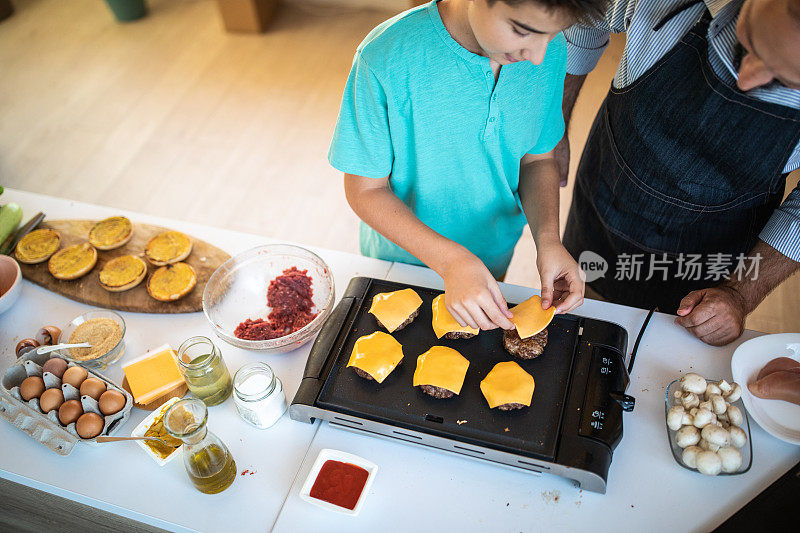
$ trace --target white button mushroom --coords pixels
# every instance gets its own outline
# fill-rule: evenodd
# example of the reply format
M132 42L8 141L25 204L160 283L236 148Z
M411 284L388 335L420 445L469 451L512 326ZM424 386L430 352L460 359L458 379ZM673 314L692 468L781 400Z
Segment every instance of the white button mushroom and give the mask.
M722 460L715 452L709 451L702 451L696 455L696 463L698 471L703 474L711 476L717 476L722 470Z
M709 424L702 429L701 435L702 439L706 440L711 445L722 447L729 446L730 442L730 437L728 431L719 426Z
M727 473L737 472L740 468L743 462L741 453L737 449L730 447L722 447L717 452L722 464L722 470Z
M706 399L713 395L722 395L722 391L718 385L712 382L708 382L705 392Z
M717 394L710 395L710 402L712 406L712 410L716 415L720 415L726 412L727 408L727 403L721 395Z
M691 468L697 468L696 462L697 454L703 451L702 449L697 446L692 445L685 448L682 454L682 459L685 465Z
M723 378L718 384L718 386L724 395L726 395L732 390L732 386L726 381Z
M736 426L731 426L729 430L731 443L734 447L739 448L744 447L747 442L747 437L745 432L740 428Z
M720 446L713 444L710 443L706 440L701 438L701 439L698 444L699 447L703 450L705 450L715 452L720 448Z
M684 448L688 446L697 445L701 437L700 432L695 426L684 426L676 432L676 442L679 447Z
M727 402L733 403L739 400L741 396L742 392L742 387L737 383L733 383L731 391L726 395L724 397Z
M667 417L667 425L671 430L676 431L680 429L683 424L683 418L686 414L685 410L682 406L678 405L672 407L669 411Z
M709 400L705 400L707 401L701 401L698 406L698 409L705 409L711 412L715 412L711 401Z
M694 427L699 428L703 428L709 424L716 420L715 415L710 411L706 409L699 409L696 413L693 418L693 423Z
M741 426L744 420L741 410L737 406L729 405L726 412L728 418L731 424L737 426Z
M685 392L681 398L681 403L685 409L690 409L698 406L700 402L699 398L696 393L690 392Z
M687 373L681 380L681 386L684 391L692 392L696 394L702 394L705 392L707 385L705 378L695 373Z

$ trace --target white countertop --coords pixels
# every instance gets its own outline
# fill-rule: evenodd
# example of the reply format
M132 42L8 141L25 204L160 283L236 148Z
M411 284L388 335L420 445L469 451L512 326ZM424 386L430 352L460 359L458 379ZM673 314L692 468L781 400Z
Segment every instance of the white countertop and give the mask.
M426 529L527 531L590 528L598 530L704 531L719 524L800 460L800 449L772 438L751 420L754 455L752 469L742 476L710 479L677 466L666 442L663 401L666 385L682 371L695 371L708 376L730 378L730 357L738 344L759 334L749 331L733 345L721 348L707 347L672 322L672 316L655 314L639 349L628 393L636 398L636 409L624 417L624 438L614 454L605 495L578 490L570 481L550 475L537 476L436 451L350 433L321 424L307 425L284 418L270 430L256 430L240 420L231 401L210 409L209 427L229 446L240 471L249 470L255 474L239 476L233 486L220 495L204 495L192 488L179 459L159 469L134 443L120 443L91 447L79 444L68 457L59 456L5 422L0 423L0 477L170 530L229 531L264 531L274 523L276 531L323 530L406 530L412 527ZM311 344L285 355L267 355L233 348L215 337L202 314L162 315L123 313L128 326L124 360L167 341L175 347L192 335L207 335L221 348L231 373L248 361L268 361L283 382L290 400L297 388ZM335 448L362 456L378 465L380 470L360 516L354 518L325 511L301 500L297 493L321 448ZM96 218L123 213L135 221L164 225L196 236L234 254L271 239L6 189L3 200L19 202L28 218L40 209L51 218ZM33 332L46 323L62 324L88 307L25 282L20 299L13 309L0 317L2 369L12 363L14 346L24 332ZM314 249L331 267L340 296L352 277L360 275L441 288L441 279L429 269L379 261L347 253ZM575 314L617 322L628 330L630 351L646 313L640 310L588 300ZM524 287L502 285L505 297L516 303L536 291ZM122 434L128 433L147 413L136 409ZM105 372L113 381L122 381L119 362ZM424 522L412 522L413 508L425 513Z

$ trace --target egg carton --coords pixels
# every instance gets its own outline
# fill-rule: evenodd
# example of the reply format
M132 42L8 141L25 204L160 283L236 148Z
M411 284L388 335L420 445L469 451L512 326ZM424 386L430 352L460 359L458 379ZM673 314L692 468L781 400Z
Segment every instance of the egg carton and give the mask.
M5 372L0 389L0 415L25 432L57 453L68 456L77 442L82 442L97 445L96 439L83 439L78 434L74 422L65 427L58 420L58 410L54 409L45 414L41 412L39 399L34 398L26 402L22 398L19 388L23 380L31 376L38 376L43 378L46 388L61 387L65 401L72 399L80 400L84 412L93 412L101 416L97 400L85 395L81 396L78 389L67 383L61 383L61 379L49 372L43 372L42 365L51 358L51 354L38 355L33 350L22 356ZM112 415L104 416L104 427L100 434L109 436L118 432L128 419L133 405L133 398L129 393L102 375L84 367L90 377L98 378L106 384L108 390L116 390L125 396L125 405L122 410ZM79 366L72 362L68 361L68 367Z

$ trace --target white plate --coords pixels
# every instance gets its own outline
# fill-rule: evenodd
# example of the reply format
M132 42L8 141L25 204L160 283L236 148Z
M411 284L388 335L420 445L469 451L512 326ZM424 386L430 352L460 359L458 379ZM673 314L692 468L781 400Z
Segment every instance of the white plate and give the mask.
M134 428L131 434L134 437L142 437L150 426L152 425L156 417L164 413L170 406L181 398L176 397L170 399L161 406L156 409ZM141 439L135 442L160 466L163 466L179 455L182 450L182 445L164 459L160 457L148 446Z
M336 512L353 516L358 515L360 511L366 496L370 489L378 469L376 465L367 460L355 455L340 451L331 449L322 449L317 457L305 482L300 491L300 497L304 500L314 505ZM369 474L356 505L353 510L350 510L310 496L311 489L319 473L322 466L328 460L334 460L352 464L358 466L367 470Z
M753 382L764 365L773 359L780 357L789 357L800 361L800 333L787 333L761 336L742 343L734 352L731 362L732 379L743 387L742 400L753 419L766 431L776 437L792 444L800 445L800 406L785 401L756 398L749 390L747 384Z

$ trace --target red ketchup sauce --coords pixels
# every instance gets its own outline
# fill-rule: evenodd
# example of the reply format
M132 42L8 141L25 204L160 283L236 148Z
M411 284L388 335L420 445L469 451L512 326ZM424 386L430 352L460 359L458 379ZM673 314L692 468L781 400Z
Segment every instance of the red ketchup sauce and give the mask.
M370 472L353 464L328 459L322 466L310 491L310 496L350 510L354 509L358 501Z

